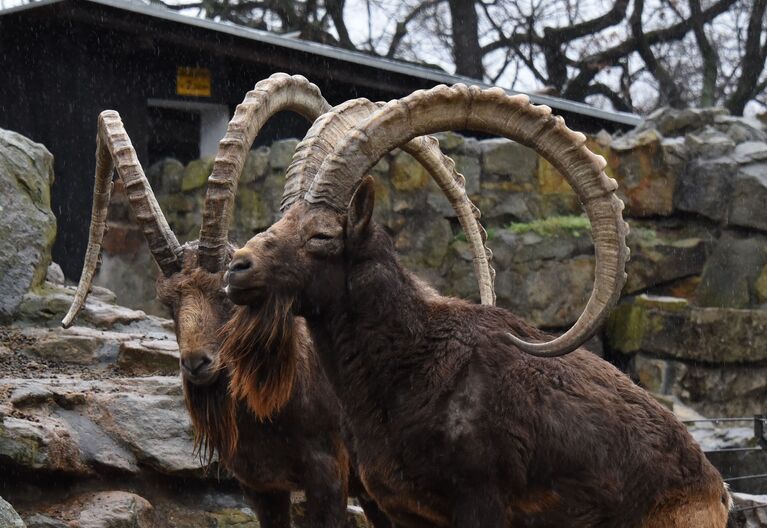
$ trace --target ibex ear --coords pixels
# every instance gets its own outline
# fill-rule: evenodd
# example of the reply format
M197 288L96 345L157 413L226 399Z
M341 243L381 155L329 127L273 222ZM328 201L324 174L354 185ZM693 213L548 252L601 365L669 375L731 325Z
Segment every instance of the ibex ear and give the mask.
M373 212L375 198L374 185L374 181L372 177L367 174L362 180L351 199L348 208L348 212L346 228L346 235L348 239L358 239L367 232Z

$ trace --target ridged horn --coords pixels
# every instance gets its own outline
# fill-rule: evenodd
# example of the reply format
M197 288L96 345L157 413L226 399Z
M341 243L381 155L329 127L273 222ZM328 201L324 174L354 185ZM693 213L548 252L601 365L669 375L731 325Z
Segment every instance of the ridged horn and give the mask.
M201 267L213 273L221 269L228 241L228 230L238 183L248 152L261 128L272 115L283 110L291 110L301 115L311 122L331 108L322 96L318 87L299 75L292 76L282 73L277 73L257 83L237 108L234 116L230 122L225 136L219 143L219 147L208 183L204 205L202 223L199 240L199 260Z
M84 305L92 284L106 227L106 222L112 187L112 175L116 168L118 177L123 181L125 191L134 214L146 238L152 255L163 273L167 276L179 270L181 247L164 216L141 166L131 142L118 113L112 110L105 110L98 116L98 123L94 193L89 239L81 277L71 306L61 324L68 328Z
M494 282L495 272L489 263L492 253L486 246L487 234L480 222L480 212L467 195L465 188L465 178L456 171L454 160L442 154L437 139L428 135L410 140L400 147L427 169L454 209L474 253L473 264L479 285L481 303L493 305L495 301ZM287 173L281 208L283 212L305 195L325 158L351 129L382 107L384 103L375 103L363 98L344 102L317 119L297 148Z
M624 241L629 229L622 217L623 202L614 194L618 184L603 172L607 161L587 150L585 136L566 127L561 117L552 116L550 107L531 105L525 95L508 96L502 89L482 89L459 84L451 87L442 86L416 92L402 99L391 101L349 132L324 162L305 197L308 202L325 204L341 212L346 210L354 189L366 171L388 151L416 136L454 129L466 129L504 136L532 148L561 172L573 188L582 203L591 222L596 258L596 268L594 288L585 309L576 322L565 334L548 342L530 343L506 332L507 339L520 349L532 355L547 357L563 355L576 349L595 333L618 298L626 277L624 268L630 252Z

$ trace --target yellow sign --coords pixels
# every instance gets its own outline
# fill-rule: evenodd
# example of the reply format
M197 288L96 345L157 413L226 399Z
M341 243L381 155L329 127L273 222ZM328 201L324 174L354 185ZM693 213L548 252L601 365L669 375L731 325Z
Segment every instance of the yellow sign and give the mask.
M202 97L211 97L211 74L209 69L205 68L177 67L177 84L176 91L178 95Z

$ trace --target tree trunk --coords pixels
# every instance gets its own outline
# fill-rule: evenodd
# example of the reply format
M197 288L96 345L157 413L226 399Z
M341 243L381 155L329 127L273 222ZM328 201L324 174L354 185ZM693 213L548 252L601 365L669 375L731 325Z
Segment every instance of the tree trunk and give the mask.
M478 29L478 19L474 0L450 0L449 5L451 14L452 30L453 52L456 68L456 74L482 80L484 76L484 68L482 64L482 51L479 44Z

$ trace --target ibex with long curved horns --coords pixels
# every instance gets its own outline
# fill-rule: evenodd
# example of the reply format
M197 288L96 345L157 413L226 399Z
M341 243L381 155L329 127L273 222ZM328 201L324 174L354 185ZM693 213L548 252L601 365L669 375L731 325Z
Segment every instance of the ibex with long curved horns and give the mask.
M219 331L231 316L232 305L224 295L222 270L233 250L227 238L230 215L238 181L248 151L262 125L276 112L289 108L311 120L330 109L316 87L301 77L278 74L258 84L236 111L216 158L207 191L200 240L181 246L167 224L146 179L117 113L108 111L100 115L93 214L85 265L75 300L63 323L69 325L83 305L92 281L104 233L113 166L124 183L132 207L162 273L157 282L158 297L172 310L180 350L184 394L194 427L196 444L207 461L215 455L236 475L265 528L289 526L289 490L305 489L311 526L339 526L345 508L348 453L341 440L339 408L302 321L291 318L289 326L277 310L251 322L250 333L259 332L265 337L258 342L261 356L259 375L247 381L272 387L281 380L281 391L269 391L269 400L253 398L257 391L236 393L266 422L256 419L247 408L229 394L230 374L218 361ZM455 172L453 162L441 154L433 138L417 138L404 147L427 168L449 197L474 246L483 299L492 303L492 268L488 266L484 231L478 221L479 213L464 193L462 176ZM336 107L313 126L317 142L327 141L326 124L342 120L346 129L378 107L370 101L358 100ZM355 478L350 479L351 494L359 496L367 515L379 528L390 523L366 497ZM279 361L280 342L286 338L296 344L293 362ZM318 160L309 155L304 161L308 165ZM290 186L300 182L288 175Z
M220 353L238 378L249 376L246 341L249 305L267 299L287 315L304 317L352 432L360 475L371 495L398 526L484 528L516 527L725 528L730 500L721 478L677 418L610 364L578 347L597 330L625 283L626 232L615 182L604 174L605 160L586 149L584 135L572 132L545 107L531 106L525 96L507 96L502 90L442 86L390 102L344 135L322 164L305 191L287 198L283 218L234 254L228 273L228 296L242 307L230 324L238 339L227 339ZM390 239L372 219L375 186L366 172L385 152L414 137L448 129L468 129L505 136L535 149L563 173L581 200L593 226L596 260L595 288L583 314L568 332L553 340L505 310L425 293L398 261Z

